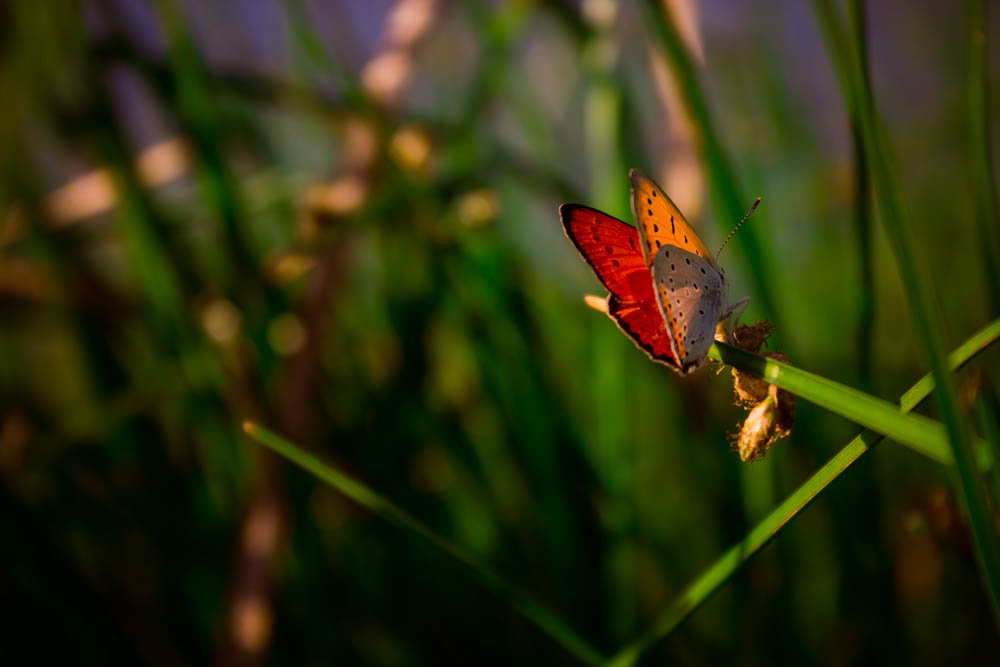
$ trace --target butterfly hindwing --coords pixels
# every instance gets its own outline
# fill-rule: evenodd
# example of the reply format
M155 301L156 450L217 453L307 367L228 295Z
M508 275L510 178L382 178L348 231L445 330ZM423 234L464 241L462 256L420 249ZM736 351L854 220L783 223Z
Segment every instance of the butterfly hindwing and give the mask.
M725 277L714 264L700 256L681 248L666 245L656 254L652 270L657 300L670 337L672 353L681 371L688 372L695 369L704 359L713 341L717 324L723 313L728 297L728 286Z
M651 267L659 249L664 246L675 246L705 259L714 265L714 256L693 230L677 207L653 181L637 169L632 169L629 173L631 184L631 198L633 213L640 234L643 253L647 266Z
M653 360L676 367L669 334L658 307L651 274L642 254L639 236L635 228L622 221L590 207L576 204L565 204L560 207L560 216L567 235L610 293L608 301L608 314L625 334Z

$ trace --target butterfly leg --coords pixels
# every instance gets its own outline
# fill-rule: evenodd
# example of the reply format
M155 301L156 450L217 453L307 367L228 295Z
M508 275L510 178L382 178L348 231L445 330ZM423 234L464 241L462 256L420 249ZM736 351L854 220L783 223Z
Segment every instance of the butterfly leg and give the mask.
M737 325L749 302L750 297L746 296L736 302L728 307L724 315L724 318L731 318L735 316L735 318L732 322L733 326Z

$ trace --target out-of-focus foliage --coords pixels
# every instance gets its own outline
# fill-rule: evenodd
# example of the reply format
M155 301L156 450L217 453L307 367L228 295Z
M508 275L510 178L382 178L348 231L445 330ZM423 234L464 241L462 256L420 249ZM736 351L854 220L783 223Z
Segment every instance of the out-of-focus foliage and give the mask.
M24 0L0 4L0 512L0 598L10 612L0 652L83 663L162 664L575 664L575 660L449 560L248 442L239 428L245 418L266 424L351 473L527 590L608 655L642 631L693 577L858 432L857 427L801 400L794 432L750 467L730 445L742 417L727 378L708 368L684 379L651 362L580 298L600 288L562 233L555 207L576 200L628 219L628 167L640 167L658 179L714 248L736 221L718 215L693 126L638 3L624 0L478 1ZM765 316L780 325L770 344L800 367L892 400L928 369L878 217L869 237L857 220L854 144L832 64L808 3L670 2L740 187L765 201L748 223L761 252L748 254L738 233L723 256L734 299L750 293L748 321ZM1000 647L947 468L887 444L857 464L722 591L656 649L649 660L702 664L987 663ZM965 76L969 35L963 14L945 3L890 1L868 7L870 76L895 152L915 252L949 349L998 314L996 228L977 224L975 169ZM960 405L988 438L996 434L998 355L992 350L959 375ZM996 7L989 6L985 43L1000 39ZM871 241L871 284L861 264Z

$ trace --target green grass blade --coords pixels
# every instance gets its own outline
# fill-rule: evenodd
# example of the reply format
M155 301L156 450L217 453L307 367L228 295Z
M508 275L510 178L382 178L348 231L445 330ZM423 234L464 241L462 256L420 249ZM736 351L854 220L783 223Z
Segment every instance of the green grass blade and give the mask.
M725 234L742 217L752 200L741 193L736 181L735 172L716 130L698 74L676 26L661 0L646 0L643 4L648 24L662 47L675 77L682 101L691 119L701 157L709 172L718 223ZM760 301L763 311L781 331L779 313L770 281L765 268L770 264L763 247L752 226L745 226L741 231L740 246L744 252L751 278L754 282L755 296Z
M1000 219L991 149L989 89L987 10L985 0L969 0L967 11L967 26L968 30L966 75L967 89L967 106L971 159L970 163L976 216L981 239L984 263L994 311L1000 311L1000 274L996 263L1000 258L1000 243L998 239L997 224Z
M603 658L599 651L573 631L569 626L550 611L498 575L493 570L456 544L437 534L414 517L362 483L356 480L274 433L251 422L244 422L244 430L249 436L317 477L352 500L379 516L418 535L465 566L481 584L507 603L584 663L593 665L602 663Z
M657 618L646 633L620 650L608 663L618 667L625 667L635 664L645 651L667 635L717 591L754 555L758 552L842 473L865 453L884 438L873 430L866 430L857 436L751 530L744 539L727 551L677 597ZM959 368L988 346L1000 338L1000 320L996 320L964 342L948 358L952 369ZM933 391L935 385L932 375L928 374L907 391L900 399L904 411L912 410Z
M910 232L891 159L891 148L878 116L875 100L857 57L859 39L855 36L853 45L844 30L833 3L828 0L813 0L821 28L834 56L834 65L841 74L841 79L852 92L848 97L848 107L856 110L869 159L870 172L887 235L894 253L904 290L917 332L923 340L938 391L936 397L956 465L960 487L969 515L978 561L992 603L996 622L1000 623L1000 549L988 508L984 486L978 476L968 430L959 410L957 392L948 370L939 331L933 317L929 292L917 268Z
M873 252L872 217L873 210L870 183L868 173L868 159L856 112L851 108L851 132L854 156L855 202L855 221L860 269L860 296L857 337L858 355L858 374L859 388L870 394L873 390L875 296L875 272ZM847 5L848 16L855 33L864 36L868 34L864 0L848 0ZM859 43L859 56L863 73L868 74L868 57L866 41Z
M893 439L941 463L951 463L953 459L948 444L947 435L942 424L922 415L913 415L902 412L893 404L860 391L787 364L753 354L717 341L709 351L709 356L732 366L751 372L780 387L839 415Z

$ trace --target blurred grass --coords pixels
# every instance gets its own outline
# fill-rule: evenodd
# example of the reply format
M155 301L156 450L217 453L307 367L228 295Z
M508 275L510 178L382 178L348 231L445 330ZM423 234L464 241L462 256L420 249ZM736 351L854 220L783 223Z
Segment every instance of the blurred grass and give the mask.
M650 628L636 640L621 648L608 663L619 667L633 665L655 643L668 635L741 569L746 562L769 543L788 523L811 503L835 480L862 456L882 441L884 436L868 428L853 439L788 497L779 504L740 541L721 556L699 577L687 587L669 607L660 613ZM1000 338L1000 320L997 320L972 336L949 355L949 366L956 371ZM929 373L900 397L900 410L908 414L934 391L934 377Z
M891 161L891 150L880 121L871 89L858 61L859 41L865 37L856 33L847 38L831 3L819 0L814 1L826 38L830 43L835 65L840 69L848 108L855 109L861 129L862 139L871 158L869 175L874 184L885 227L893 249L910 310L925 347L938 390L938 404L953 454L977 549L977 558L992 601L995 620L1000 627L1000 549L969 438L968 427L959 409L957 392L948 371L937 322L924 281L914 258L910 227L904 216L903 207Z
M724 379L705 372L681 379L654 365L578 300L597 284L558 229L557 204L576 200L626 215L626 168L691 164L681 191L695 202L706 185L719 229L728 232L750 202L740 184L751 184L769 205L726 249L734 288L748 275L754 302L781 327L775 339L797 367L876 395L899 392L925 368L919 335L902 311L906 287L890 269L882 230L871 230L871 273L857 217L864 202L848 124L809 8L787 3L661 14L657 3L438 3L425 25L411 3L55 2L0 6L0 478L0 508L14 527L0 545L0 598L18 612L0 654L30 653L33 662L402 665L530 662L574 665L581 659L461 575L439 549L393 530L298 468L269 465L265 449L244 447L230 425L248 419L317 448L315 456L385 494L428 529L510 577L561 618L552 627L591 660L639 635L718 557L800 486L853 435L850 421L802 400L794 434L753 467L743 466L725 444L741 418ZM973 565L968 524L946 487L948 468L887 447L833 486L766 551L649 653L649 662L724 663L971 662L999 646ZM950 330L965 333L996 316L996 295L981 278L988 160L970 135L986 136L996 114L985 101L996 82L986 43L967 43L983 20L919 2L902 14L873 2L868 23L872 80L887 88L884 120L902 157L898 189L911 204L915 253L933 256L932 278ZM961 407L976 414L974 446L987 447L998 356L992 349L959 377ZM653 49L666 54L688 116L677 118L656 87ZM150 148L186 146L170 180L150 179ZM672 143L676 123L693 122L700 164ZM370 82L387 62L400 88L383 97ZM866 358L863 303L870 291L875 322ZM52 206L67 191L97 196L70 206ZM870 404L854 395L846 411Z

